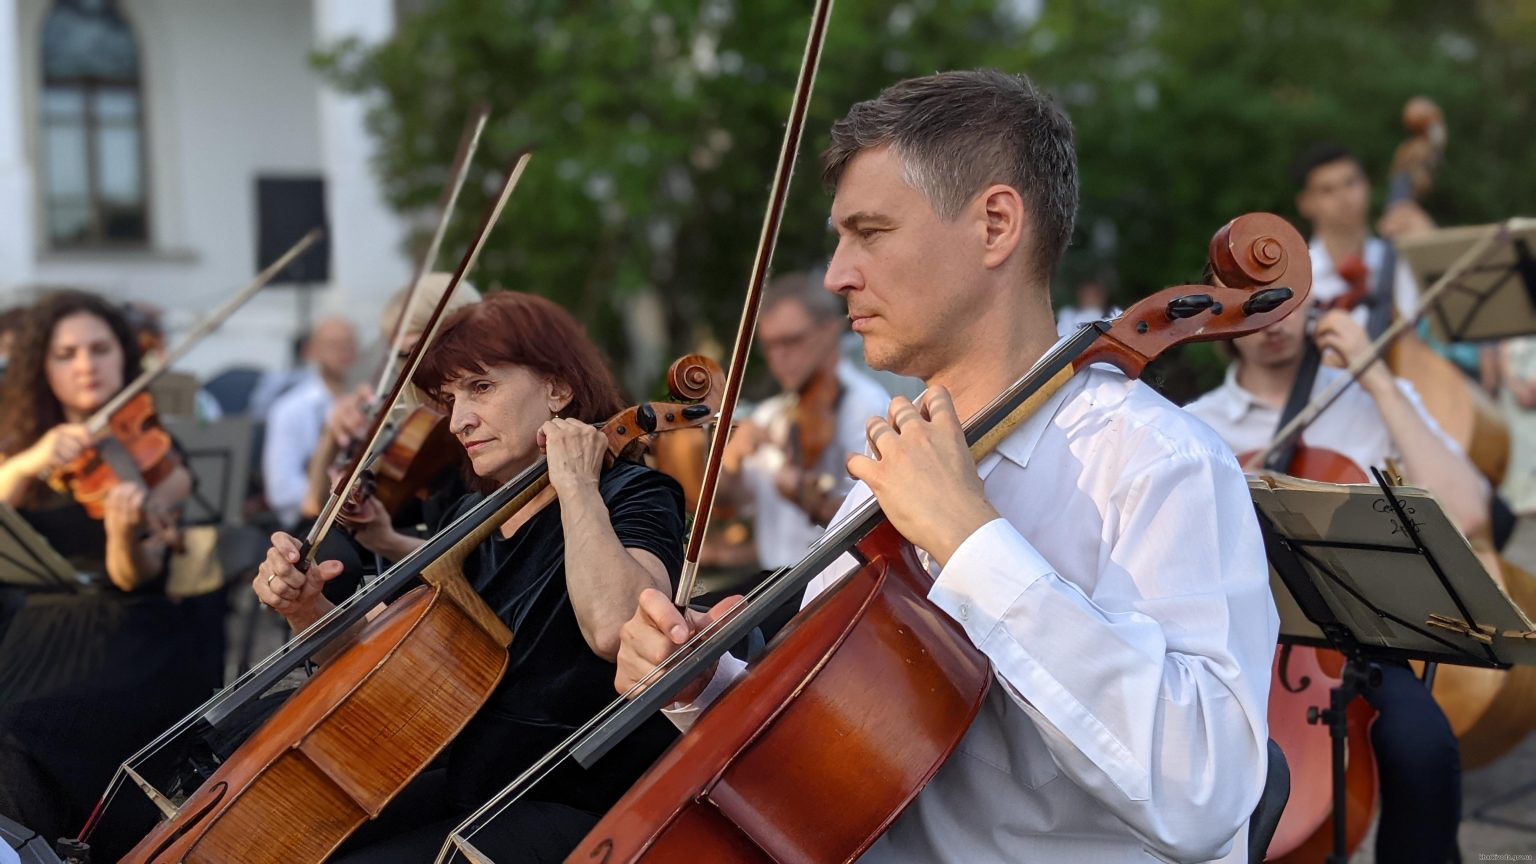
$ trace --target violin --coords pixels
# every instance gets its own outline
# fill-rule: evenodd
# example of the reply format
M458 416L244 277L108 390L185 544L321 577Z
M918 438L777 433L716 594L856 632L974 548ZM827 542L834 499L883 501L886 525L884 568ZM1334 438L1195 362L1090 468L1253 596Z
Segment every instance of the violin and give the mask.
M170 436L158 419L148 387L159 377L319 239L321 232L317 229L309 233L189 333L159 364L145 370L83 423L94 444L74 460L45 479L55 488L70 493L94 520L104 518L106 494L121 482L138 483L151 490L183 463Z
M841 394L841 385L834 367L818 370L800 388L795 401L789 412L789 449L790 461L803 471L813 471L834 437L836 430L837 409Z
M92 519L101 520L105 514L105 502L109 492L120 483L136 483L152 490L183 463L169 434L160 422L150 393L146 389L136 394L106 419L106 429L94 447L89 448L50 476L49 484L70 494Z

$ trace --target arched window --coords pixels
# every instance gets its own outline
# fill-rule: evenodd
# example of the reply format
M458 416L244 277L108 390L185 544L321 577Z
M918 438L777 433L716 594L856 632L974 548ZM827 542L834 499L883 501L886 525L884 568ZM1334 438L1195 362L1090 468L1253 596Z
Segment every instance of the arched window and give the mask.
M55 0L43 25L41 123L47 234L54 247L142 245L148 241L147 199L139 54L135 35L113 0Z

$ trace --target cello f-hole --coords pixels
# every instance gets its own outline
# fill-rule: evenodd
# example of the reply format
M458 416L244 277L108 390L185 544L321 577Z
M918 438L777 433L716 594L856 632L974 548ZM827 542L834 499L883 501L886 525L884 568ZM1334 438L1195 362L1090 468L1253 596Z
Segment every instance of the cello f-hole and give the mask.
M151 864L161 864L161 856L165 854L167 849L176 843L189 832L198 827L202 818L217 807L227 791L228 784L222 781L211 787L209 799L197 813L184 821L180 829L168 836L151 854L148 859Z
M1289 693L1299 693L1311 686L1311 680L1309 676L1303 675L1295 686L1290 682L1288 672L1289 662L1293 646L1289 644L1283 644L1280 650L1278 676L1281 686Z

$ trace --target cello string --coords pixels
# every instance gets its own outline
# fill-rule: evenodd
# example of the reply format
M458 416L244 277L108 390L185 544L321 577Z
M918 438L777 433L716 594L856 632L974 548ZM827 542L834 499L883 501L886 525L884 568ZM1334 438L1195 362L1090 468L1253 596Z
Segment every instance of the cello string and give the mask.
M691 636L658 665L515 779L457 826L445 841L437 859L440 864L449 860L455 840L468 840L491 823L569 757L596 731L628 707L631 700L655 684L698 652L719 648L719 643L731 638L723 634L723 628L762 600L762 596L796 575L830 546L846 548L852 530L879 511L878 501L872 497L828 526L828 530L809 547L804 560L799 564L780 569L747 592L740 603L725 617L711 622ZM1021 390L1042 376L1040 371L1070 362L1066 355L1079 356L1094 342L1086 339L1087 330L1099 330L1096 324L1082 326L1074 337L1061 340L1035 363L1019 381L991 401L966 424L969 439L971 433L979 434L984 421L1002 410ZM861 565L855 561L853 568L839 576L834 584L841 581Z

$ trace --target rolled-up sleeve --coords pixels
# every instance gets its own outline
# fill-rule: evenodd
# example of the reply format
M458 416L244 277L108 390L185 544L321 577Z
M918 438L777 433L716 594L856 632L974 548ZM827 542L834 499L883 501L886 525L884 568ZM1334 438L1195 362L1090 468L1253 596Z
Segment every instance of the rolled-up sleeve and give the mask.
M1245 481L1233 461L1216 454L1183 453L1127 476L1112 503L1118 509L1114 539L1097 573L1063 578L1009 522L999 518L976 531L950 558L931 590L930 599L957 621L992 664L1013 702L1034 720L1061 771L1103 803L1148 843L1176 860L1207 860L1221 856L1258 801L1267 767L1267 676L1278 624L1268 589L1268 570Z

